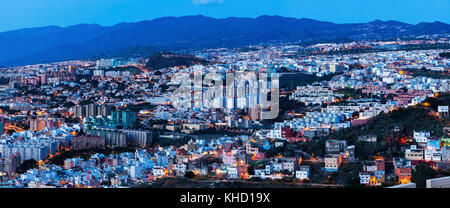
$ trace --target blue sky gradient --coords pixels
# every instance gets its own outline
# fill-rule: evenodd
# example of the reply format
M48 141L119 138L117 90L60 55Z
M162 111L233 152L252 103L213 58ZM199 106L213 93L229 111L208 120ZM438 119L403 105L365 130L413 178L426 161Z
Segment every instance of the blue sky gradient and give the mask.
M355 23L372 21L376 19L385 20L396 20L408 23L413 23L438 21L450 23L450 0L0 0L0 31L4 31L16 29L52 25L66 26L83 23L94 23L107 26L123 22L134 22L167 16L204 15L219 18L232 17L256 17L262 15L276 15L300 18L309 18L340 23Z

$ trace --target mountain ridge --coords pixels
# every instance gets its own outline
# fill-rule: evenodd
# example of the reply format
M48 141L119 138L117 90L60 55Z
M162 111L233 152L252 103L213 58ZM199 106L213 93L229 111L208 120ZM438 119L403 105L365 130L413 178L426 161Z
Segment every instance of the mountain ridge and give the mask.
M179 17L170 16L136 22L124 22L109 26L103 26L96 24L80 24L64 27L54 25L34 28L27 28L0 33L0 57L0 66L12 66L61 61L73 59L84 59L100 55L113 56L131 48L139 46L150 47L160 50L172 50L195 49L225 47L237 47L271 41L305 41L319 39L347 38L354 40L375 40L389 39L412 35L426 35L450 33L450 25L442 22L422 22L414 25L393 20L384 21L376 20L365 23L348 23L342 24L305 18L300 19L289 17L263 15L255 18L241 17L214 18L201 15L192 15Z

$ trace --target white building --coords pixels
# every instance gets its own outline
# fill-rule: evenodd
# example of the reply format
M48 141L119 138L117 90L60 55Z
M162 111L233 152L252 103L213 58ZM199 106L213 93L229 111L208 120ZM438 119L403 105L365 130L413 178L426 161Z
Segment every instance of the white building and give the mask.
M302 180L306 179L310 179L309 178L310 167L308 166L301 166L300 165L299 170L295 171L295 178Z
M425 144L427 143L427 139L430 137L430 133L427 131L417 131L419 132L414 131L414 140L415 138L416 142L421 143L425 143Z

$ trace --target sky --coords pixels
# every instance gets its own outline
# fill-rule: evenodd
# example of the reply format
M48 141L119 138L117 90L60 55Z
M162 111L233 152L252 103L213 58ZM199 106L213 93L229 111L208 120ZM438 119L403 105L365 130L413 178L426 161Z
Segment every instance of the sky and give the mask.
M217 18L236 17L257 17L263 15L276 15L299 18L308 18L339 23L356 23L369 22L377 19L382 20L396 20L408 23L416 24L420 22L427 22L438 21L450 23L450 0L0 0L0 32L16 29L45 26L49 25L68 26L78 24L97 24L108 26L123 22L135 22L154 19L159 17L170 16L203 15Z

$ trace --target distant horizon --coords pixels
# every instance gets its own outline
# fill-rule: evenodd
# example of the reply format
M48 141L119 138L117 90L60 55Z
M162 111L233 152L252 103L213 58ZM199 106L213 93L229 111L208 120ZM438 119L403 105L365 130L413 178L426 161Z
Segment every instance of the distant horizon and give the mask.
M110 27L121 24L126 23L136 23L155 20L165 18L179 18L188 17L201 16L209 18L219 19L238 18L247 18L254 19L265 16L276 17L291 18L300 20L301 19L306 19L318 21L323 22L328 22L336 24L353 24L368 23L376 21L380 21L385 22L394 21L412 25L416 25L422 23L429 23L438 22L446 24L450 24L450 22L441 21L437 20L431 21L420 21L416 23L412 23L406 22L400 20L392 19L383 19L377 18L369 21L353 22L333 22L335 21L317 19L305 17L293 17L278 15L265 15L265 14L254 17L240 17L236 16L220 17L216 17L208 16L200 14L191 14L193 15L171 16L163 16L150 19L145 19L134 21L121 21L111 24L89 23L83 23L85 22L70 24L72 25L63 25L51 24L39 26L29 27L18 28L4 31L0 29L0 33L20 30L27 29L39 28L52 27L57 27L66 28L79 25L98 25L102 27Z
M379 0L375 1L355 0L318 0L314 1L304 0L181 0L148 1L144 0L38 0L15 0L2 3L0 10L0 32L15 30L25 28L32 28L50 26L56 26L65 27L80 24L96 24L104 26L111 26L123 22L137 22L171 16L176 17L198 15L222 19L227 17L254 18L264 15L275 15L300 19L305 18L342 24L349 23L364 23L376 20L388 21L393 20L411 24L416 24L422 22L432 22L437 21L450 24L450 16L447 11L450 6L450 1L446 0Z

